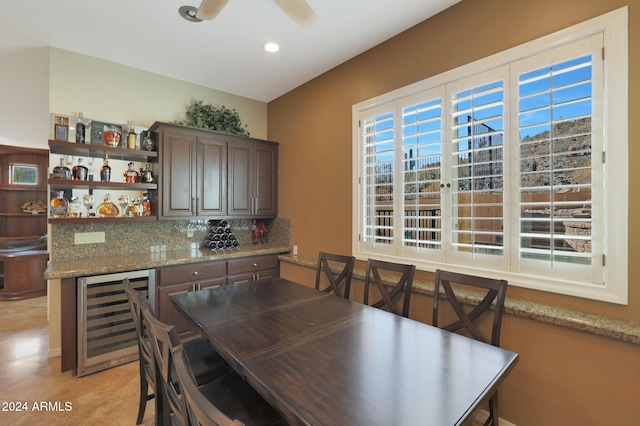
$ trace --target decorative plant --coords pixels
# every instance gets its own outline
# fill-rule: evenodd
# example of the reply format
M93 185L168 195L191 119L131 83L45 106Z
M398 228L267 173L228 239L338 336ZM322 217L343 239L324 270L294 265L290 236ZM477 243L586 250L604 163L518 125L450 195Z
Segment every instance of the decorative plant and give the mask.
M174 124L189 126L217 131L227 133L247 136L251 136L246 129L246 125L243 125L237 110L224 107L226 106L216 107L210 104L205 105L201 99L200 101L196 101L187 109L186 114L187 119L180 121L174 121Z

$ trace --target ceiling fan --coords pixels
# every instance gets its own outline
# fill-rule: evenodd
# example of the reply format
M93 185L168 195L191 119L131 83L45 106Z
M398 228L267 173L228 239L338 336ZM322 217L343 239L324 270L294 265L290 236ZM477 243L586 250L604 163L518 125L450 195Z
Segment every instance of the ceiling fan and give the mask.
M282 10L289 15L291 19L303 28L308 28L316 21L317 17L311 8L305 0L275 0ZM213 20L223 8L227 4L228 0L203 0L196 14L196 18L203 20Z

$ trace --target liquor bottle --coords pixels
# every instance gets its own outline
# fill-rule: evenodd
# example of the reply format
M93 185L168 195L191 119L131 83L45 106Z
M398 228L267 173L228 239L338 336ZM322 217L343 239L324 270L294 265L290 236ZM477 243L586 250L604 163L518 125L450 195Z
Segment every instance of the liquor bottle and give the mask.
M80 143L84 144L85 142L85 125L83 122L83 113L79 111L78 123L77 121L75 134L76 136L76 143Z
M72 197L70 203L69 201L68 210L68 217L82 217L83 207L83 206L78 197Z
M153 173L150 169L150 164L147 163L145 169L141 171L141 182L146 183L153 183L154 181Z
M131 163L128 163L128 168L129 169L124 172L124 179L126 183L139 183L140 181L140 173L135 170L133 162L129 162Z
M149 199L148 194L149 193L145 192L143 194L142 204L143 210L143 216L151 216L152 211L151 210L151 203Z
M110 200L110 194L105 194L103 203L100 204L96 210L96 216L105 217L115 217L119 215L119 210L117 206Z
M135 132L135 128L134 121L130 121L129 131L127 135L127 148L130 149L136 149L136 144L137 136Z
M67 167L65 165L65 160L64 158L60 158L60 163L59 165L54 167L52 175L53 180L54 179L63 179L70 180L71 178L71 170Z
M83 165L83 158L78 158L78 160L77 165L72 168L72 172L73 180L85 181L88 180L88 168Z
M140 198L132 198L126 208L126 216L131 217L138 216L142 216L143 214L143 207Z
M64 198L64 191L59 191L57 196L51 200L51 213L52 217L57 218L62 218L66 217L69 203L67 199Z
M106 153L105 152L103 164L100 170L100 181L103 182L108 182L110 181L111 173L111 167L109 166L108 159L108 154Z

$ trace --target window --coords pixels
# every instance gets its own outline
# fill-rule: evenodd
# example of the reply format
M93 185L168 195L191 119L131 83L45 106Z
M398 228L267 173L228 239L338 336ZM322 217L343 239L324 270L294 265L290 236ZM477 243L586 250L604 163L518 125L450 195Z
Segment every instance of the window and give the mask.
M513 285L627 304L627 228L628 166L626 8L524 45L354 106L354 230L353 250L357 257L410 261L425 270L440 268L507 278ZM616 182L615 189L606 182Z

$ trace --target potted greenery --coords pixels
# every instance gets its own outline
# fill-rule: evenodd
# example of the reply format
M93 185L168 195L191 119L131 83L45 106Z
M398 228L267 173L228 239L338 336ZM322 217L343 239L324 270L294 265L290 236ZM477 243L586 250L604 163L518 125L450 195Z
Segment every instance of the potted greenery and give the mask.
M226 106L216 107L210 104L206 104L201 100L195 102L187 109L186 114L187 119L180 121L174 121L175 124L194 127L227 133L246 136L251 136L246 129L246 125L243 125L237 110L224 107Z

